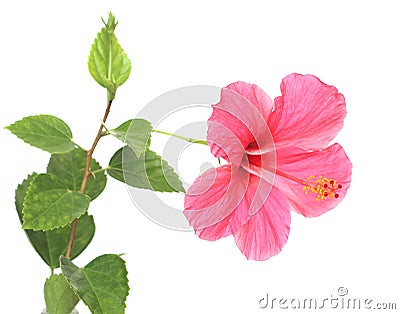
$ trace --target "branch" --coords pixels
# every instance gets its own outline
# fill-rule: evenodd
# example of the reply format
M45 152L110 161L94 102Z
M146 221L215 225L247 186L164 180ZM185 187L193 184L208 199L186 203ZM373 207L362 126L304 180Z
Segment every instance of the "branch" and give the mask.
M100 126L97 134L89 151L86 151L86 160L84 172L82 181L80 189L80 193L84 194L88 180L91 175L91 171L90 166L93 154L94 151L99 141L104 134L103 131L104 125L109 115L112 102L112 100L108 100L107 106L102 122ZM76 236L77 225L78 223L78 219L76 219L72 222L71 227L66 254L66 258L70 259L72 252L73 246Z

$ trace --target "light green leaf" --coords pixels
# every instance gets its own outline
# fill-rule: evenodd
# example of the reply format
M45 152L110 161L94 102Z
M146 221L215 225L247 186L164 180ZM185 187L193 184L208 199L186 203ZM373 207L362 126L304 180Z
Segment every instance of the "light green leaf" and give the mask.
M60 259L61 269L67 280L81 300L88 306L92 313L103 314L123 314L125 311L125 301L129 291L126 266L124 261L119 255L107 254L96 258L83 268L79 268L69 260L63 256Z
M61 255L65 255L67 249L70 230L70 225L65 226L65 227L49 231L41 231L25 230L27 237L38 254L49 267L53 269L59 267L59 258ZM81 254L91 241L95 232L95 224L92 216L85 214L80 218L78 222L75 241L71 257L72 260ZM23 214L22 212L24 199L30 184L37 173L33 173L18 186L15 195L15 202L16 208L21 224L23 223Z
M53 154L63 153L71 151L75 146L72 140L72 132L66 123L57 117L49 115L37 115L23 118L22 120L17 121L6 128L23 141L33 146L49 152Z
M74 292L65 278L63 274L53 275L46 280L44 287L44 296L46 304L46 310L48 314L69 314L72 312L79 300L78 296Z
M24 200L23 213L23 223L22 227L25 229L44 230L44 231L66 226L75 219L80 217L87 211L90 201L88 197L78 192L69 190L67 186L63 182L53 175L49 174L38 174L33 180L30 185Z
M47 168L47 172L56 176L67 186L69 190L75 191L79 191L81 186L86 162L86 152L79 148L75 148L74 150L65 154L52 155ZM92 159L90 168L95 174L91 175L88 180L86 185L85 194L89 196L92 201L101 194L105 187L107 182L107 178L104 172L98 170L102 169L98 162Z
M114 33L115 28L117 24L114 17L110 11L107 24L101 30L97 35L90 52L88 64L89 71L93 78L102 86L108 90L108 99L111 100L115 97L116 89L128 79L131 69L131 62L121 47Z
M109 131L111 135L112 135L119 139L128 145L135 153L138 158L141 154L144 153L149 144L152 128L151 124L149 121L142 119L132 119L125 122L115 129Z
M153 151L147 150L138 158L131 148L126 146L116 152L111 159L107 171L110 176L133 187L154 190L152 191L169 192L185 192L181 182L178 176L170 165Z

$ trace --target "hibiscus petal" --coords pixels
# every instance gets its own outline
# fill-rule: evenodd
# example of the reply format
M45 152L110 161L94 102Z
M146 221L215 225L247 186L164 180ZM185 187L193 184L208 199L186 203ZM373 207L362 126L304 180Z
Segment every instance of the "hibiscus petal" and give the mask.
M272 187L272 185L256 176L250 174L242 168L230 170L229 164L216 169L209 169L203 175L199 177L189 189L185 197L185 209L184 214L195 231L200 238L212 241L236 233L244 223L260 210L267 199Z
M221 90L220 102L213 106L213 112L208 122L208 128L207 137L212 153L217 157L221 157L236 165L240 164L246 149L251 144L260 147L272 142L272 138L269 131L266 121L271 110L272 106L272 101L261 89L254 85L242 82L236 82Z
M248 259L261 261L266 260L279 253L284 245L287 241L290 229L290 223L291 219L287 201L280 191L273 187L266 203L262 207L260 211L249 219L247 223L243 225L240 229L234 236L237 245L241 251Z
M309 152L298 148L289 148L277 150L277 168L274 185L288 198L291 209L307 217L313 217L318 216L328 211L338 205L344 197L350 185L352 168L352 164L342 148L338 143L321 150Z
M230 235L238 230L249 218L247 201L245 195L249 179L249 174L245 171L241 169L233 168L229 165L225 165L221 167L209 169L195 180L185 195L184 206L184 214L199 237L209 240L215 240Z
M239 94L251 102L258 110L262 116L265 121L267 121L268 117L271 112L273 108L273 103L271 99L261 88L254 84L247 83L245 82L239 81L234 83L229 84L226 88L235 92Z
M281 86L282 96L276 98L274 111L269 117L268 124L272 133L277 148L293 146L301 147L307 149L317 149L327 146L343 126L343 122L346 115L345 100L343 95L339 93L335 87L327 85L314 76L310 75L291 74L283 79Z

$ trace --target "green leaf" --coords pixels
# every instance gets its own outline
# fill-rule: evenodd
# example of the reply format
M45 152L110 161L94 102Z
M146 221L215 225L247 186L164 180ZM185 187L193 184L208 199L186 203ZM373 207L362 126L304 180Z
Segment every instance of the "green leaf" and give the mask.
M125 122L115 129L109 131L111 135L112 135L119 139L128 145L135 153L137 157L144 153L149 144L152 128L151 124L149 121L142 119L132 119Z
M48 257L48 265L52 268L59 268L59 257L65 254L68 246L68 242L70 231L70 224L58 229L47 231L38 231L26 230L29 232L40 232L45 234L45 241L41 242L44 247L41 252L45 253ZM85 214L78 221L76 235L71 256L71 260L73 260L83 252L90 243L93 238L95 231L95 226L93 216Z
M59 274L60 275L53 275L46 280L44 287L44 295L46 306L47 313L52 314L70 314L73 310L79 301L79 299L63 275Z
M21 184L19 184L15 192L15 204L18 216L22 224L23 220L23 214L22 212L24 199L30 185L33 180L37 175L38 174L34 172L25 179L23 181Z
M49 231L42 231L24 230L30 242L38 254L48 266L53 269L59 267L59 257L65 254L67 249L70 230L70 225L65 226L65 227ZM77 227L76 237L71 257L71 260L80 255L90 243L95 233L95 224L92 216L85 214L79 219ZM15 200L16 208L21 224L23 223L23 215L22 211L24 198L28 190L29 186L36 174L34 172L17 187L15 195Z
M74 150L65 154L52 155L47 168L47 172L56 176L67 186L69 190L75 191L79 191L82 183L85 165L86 163L86 155L85 151L79 148L75 148ZM85 194L89 196L92 201L99 196L105 188L107 182L107 178L104 172L98 170L102 169L98 162L93 159L92 158L90 167L92 172L96 174L91 175L88 180L86 185Z
M65 277L76 293L90 309L92 313L105 314L111 313L115 314L124 313L126 296L128 297L129 289L125 262L119 255L107 254L96 258L83 268L79 268L64 256L60 257L61 269Z
M110 11L108 22L97 35L92 46L89 57L88 64L89 71L92 76L97 82L108 90L108 99L110 100L114 99L117 88L127 80L130 74L131 68L131 62L121 47L114 33L115 28L117 24L114 17Z
M68 125L63 121L55 116L47 115L37 115L23 118L22 120L17 121L6 128L23 141L33 146L49 152L53 154L65 153L71 151L75 146L72 140L72 133Z
M181 182L178 176L170 165L153 151L147 150L138 158L131 148L126 146L116 152L111 159L107 171L110 176L133 187L154 190L152 191L169 192L185 192Z
M49 230L65 226L81 216L86 212L89 206L89 198L81 193L69 190L67 186L63 182L53 175L49 174L38 174L33 180L30 185L24 201L23 211L23 223L22 227L25 229L42 230Z

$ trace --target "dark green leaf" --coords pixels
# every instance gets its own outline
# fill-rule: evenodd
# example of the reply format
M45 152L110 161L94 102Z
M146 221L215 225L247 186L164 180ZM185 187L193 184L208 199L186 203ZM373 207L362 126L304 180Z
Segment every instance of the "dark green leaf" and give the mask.
M65 254L67 249L70 230L70 225L65 226L65 227L49 231L41 231L25 230L29 240L36 251L46 264L53 269L59 267L59 257ZM78 221L76 237L71 257L73 259L80 255L89 244L94 236L95 230L95 225L92 216L84 215ZM15 198L16 209L21 223L23 222L22 216L23 201L29 186L36 174L33 173L19 185L16 191Z
M124 83L129 77L131 69L131 62L121 47L114 33L115 28L117 24L115 21L115 17L110 13L107 25L100 30L92 46L89 57L88 65L89 71L93 78L102 86L108 90L109 100L111 100L115 97L115 93L118 87Z
M6 128L23 141L31 145L54 154L69 152L76 146L72 141L72 132L66 123L59 118L49 115L37 115L23 118L22 120L17 121Z
M164 192L185 192L181 182L178 176L170 165L153 151L147 150L138 158L129 146L127 146L117 151L110 160L109 166L107 171L110 176L133 187L147 189Z
M75 219L83 215L87 210L90 202L88 197L78 192L70 191L66 185L54 175L48 174L40 174L35 176L29 187L28 191L24 199L23 214L23 223L22 227L25 229L42 230L50 230L68 225Z
M86 162L86 152L79 148L75 148L74 150L65 154L52 155L47 168L47 172L56 176L67 186L69 190L75 191L79 191L81 186ZM102 169L100 165L93 159L91 161L91 171L96 173L91 175L87 182L85 193L87 195L93 200L99 196L106 186L107 178L104 172L96 172Z
M129 291L126 266L124 260L117 255L107 254L98 257L83 268L79 268L66 258L62 256L60 259L61 269L65 277L76 293L90 309L92 313L105 314L113 313L114 314L121 314L125 312L125 301Z
M72 312L79 300L78 296L74 292L65 278L63 274L53 275L46 280L44 287L44 294L46 305L46 309L48 314L69 314Z
M151 123L149 121L142 119L132 119L127 121L122 124L117 128L109 131L111 135L112 135L119 139L128 145L135 153L139 158L142 153L144 153L149 143L152 129Z

